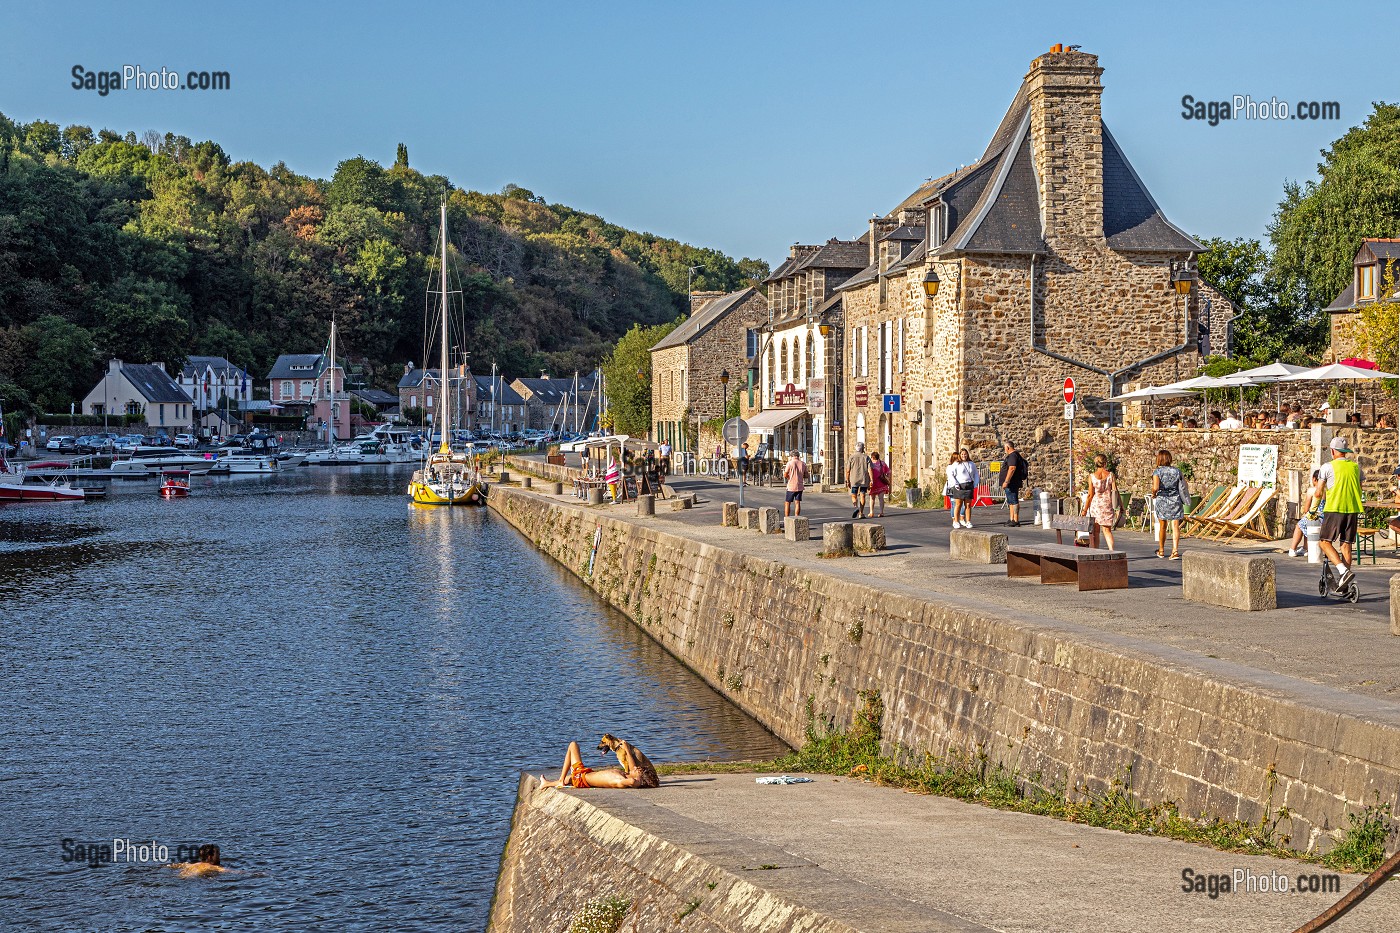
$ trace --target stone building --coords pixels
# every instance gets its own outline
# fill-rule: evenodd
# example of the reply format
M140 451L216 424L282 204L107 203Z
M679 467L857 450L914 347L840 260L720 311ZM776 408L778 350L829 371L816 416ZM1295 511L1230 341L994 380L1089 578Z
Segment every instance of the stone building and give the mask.
M1364 356L1360 331L1360 313L1365 306L1388 297L1400 297L1400 240L1394 239L1368 238L1363 240L1354 257L1352 280L1325 310L1329 314L1330 337L1329 361Z
M93 415L144 415L147 426L175 431L188 430L194 419L194 401L165 370L165 363L129 364L117 359L111 359L102 377L81 403L81 411Z
M721 373L729 373L728 391L732 393L740 389L758 345L758 328L768 321L768 300L758 289L751 287L707 299L680 325L651 348L652 441L671 443L678 450L691 450L700 423L724 416L727 406Z
M410 361L397 385L399 413L404 416L412 409L422 410L425 420L437 421L433 416L441 408L442 382L440 368L418 368ZM453 429L474 429L474 416L477 406L478 384L467 367L460 364L450 368L450 382L455 392L451 398Z
M1168 382L1195 374L1200 360L1197 301L1176 291L1177 278L1193 288L1196 241L1168 222L1101 118L1101 72L1096 55L1057 48L1035 59L985 152L972 164L923 184L894 211L870 224L867 267L841 286L845 441L863 440L889 457L897 488L905 478L941 489L948 455L966 445L980 464L999 458L1003 440L1015 440L1031 461L1036 485L1065 487L1071 473L1061 388L1067 376L1077 380L1081 405L1077 418L1085 428L1111 419L1106 400L1131 381Z
M769 322L757 329L758 345L750 357L750 366L741 398L743 415L768 451L781 456L794 449L801 452L810 465L826 468L840 459L830 431L830 412L839 392L835 350L840 332L840 304L836 290L865 266L868 252L865 242L832 239L821 245L793 245L788 258L766 279Z
M527 412L526 423L529 428L554 432L580 431L585 433L591 429L598 411L598 396L594 374L577 374L569 378L517 378L509 384L525 402Z

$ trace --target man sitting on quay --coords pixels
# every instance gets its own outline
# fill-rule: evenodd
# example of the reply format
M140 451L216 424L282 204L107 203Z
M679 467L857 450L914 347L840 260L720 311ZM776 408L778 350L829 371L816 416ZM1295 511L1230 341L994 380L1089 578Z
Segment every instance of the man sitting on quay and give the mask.
M1315 492L1325 498L1320 545L1324 555L1334 563L1340 573L1336 586L1339 593L1356 579L1352 562L1352 546L1356 536L1360 517L1363 512L1361 489L1365 478L1358 464L1347 456L1351 451L1346 436L1333 437L1330 445L1332 461L1319 469Z

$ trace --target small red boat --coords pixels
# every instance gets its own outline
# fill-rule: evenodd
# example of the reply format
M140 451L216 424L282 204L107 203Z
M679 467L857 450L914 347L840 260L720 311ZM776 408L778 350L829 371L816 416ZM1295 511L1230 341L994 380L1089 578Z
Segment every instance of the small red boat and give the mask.
M176 470L168 470L163 472L159 492L162 497L168 499L188 496L190 491L190 471Z

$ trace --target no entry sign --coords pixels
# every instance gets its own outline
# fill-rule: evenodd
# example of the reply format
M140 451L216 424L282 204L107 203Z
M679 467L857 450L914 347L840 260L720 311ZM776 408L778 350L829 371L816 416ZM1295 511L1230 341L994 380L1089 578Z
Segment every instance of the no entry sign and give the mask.
M1073 378L1066 378L1064 382L1063 392L1064 402L1067 404L1073 404L1075 397L1076 386Z

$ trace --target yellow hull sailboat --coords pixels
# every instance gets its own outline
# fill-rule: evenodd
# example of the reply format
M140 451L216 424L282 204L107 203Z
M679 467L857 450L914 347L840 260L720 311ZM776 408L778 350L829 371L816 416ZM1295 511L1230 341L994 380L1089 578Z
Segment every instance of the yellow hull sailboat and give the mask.
M448 353L449 336L447 271L447 239L446 206L445 201L442 206L440 234L441 244L441 342L439 392L439 404L441 444L414 473L408 488L408 493L414 505L435 506L458 506L485 505L486 488L467 456L453 453L451 449L451 407L452 397Z

